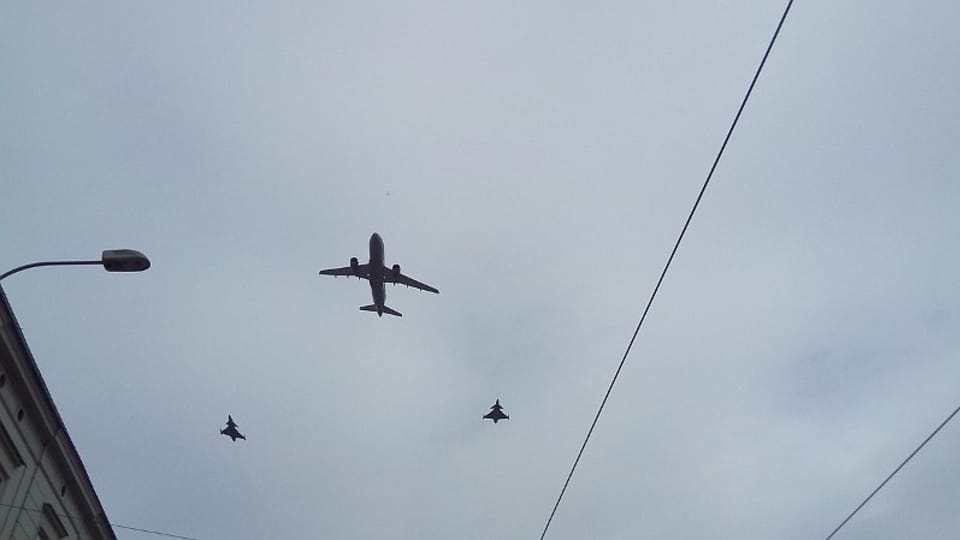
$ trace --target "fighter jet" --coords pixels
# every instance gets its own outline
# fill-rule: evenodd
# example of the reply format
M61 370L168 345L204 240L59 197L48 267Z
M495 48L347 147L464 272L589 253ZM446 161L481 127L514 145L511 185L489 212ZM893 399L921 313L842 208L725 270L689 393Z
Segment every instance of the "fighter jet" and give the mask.
M509 419L509 416L502 412L502 407L499 403L499 399L497 399L495 404L491 407L492 411L482 417L485 419L491 419L495 424L501 420Z
M226 428L219 431L224 435L229 436L234 443L238 438L241 439L246 440L245 436L240 433L237 428L237 424L233 421L231 416L228 414L228 419L226 423Z
M401 284L429 292L440 294L437 289L402 274L400 264L394 264L391 269L384 265L384 243L379 234L373 233L369 241L369 262L361 265L356 257L350 258L350 266L319 271L320 275L351 276L368 280L370 285L374 304L363 306L359 310L375 312L381 317L385 313L399 317L403 315L385 305L385 283Z

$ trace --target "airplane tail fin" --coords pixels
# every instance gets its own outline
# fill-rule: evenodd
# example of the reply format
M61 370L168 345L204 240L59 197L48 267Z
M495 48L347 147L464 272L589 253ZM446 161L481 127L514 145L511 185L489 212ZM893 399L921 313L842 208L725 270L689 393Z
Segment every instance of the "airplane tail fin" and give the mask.
M384 305L382 308L382 312L386 314L393 315L398 317L402 317L402 314ZM363 306L358 309L363 311L378 312L377 306L374 304Z

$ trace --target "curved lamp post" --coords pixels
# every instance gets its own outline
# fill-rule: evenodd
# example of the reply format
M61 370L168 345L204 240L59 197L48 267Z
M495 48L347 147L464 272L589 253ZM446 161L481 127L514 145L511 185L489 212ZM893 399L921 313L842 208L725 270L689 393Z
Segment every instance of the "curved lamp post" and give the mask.
M100 260L75 261L48 261L31 263L14 268L0 275L0 280L19 272L31 268L45 266L102 265L107 272L139 272L150 268L150 260L139 251L127 249L119 250L104 250Z

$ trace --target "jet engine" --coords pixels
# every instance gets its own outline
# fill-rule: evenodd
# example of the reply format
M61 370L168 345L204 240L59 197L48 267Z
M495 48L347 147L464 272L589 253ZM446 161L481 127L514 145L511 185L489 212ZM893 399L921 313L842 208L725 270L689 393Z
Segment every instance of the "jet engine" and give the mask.
M359 262L357 258L353 256L350 260L350 266L352 271L354 275L359 275Z
M401 268L399 264L394 264L392 268L392 270L394 278L399 278L399 277L401 273Z

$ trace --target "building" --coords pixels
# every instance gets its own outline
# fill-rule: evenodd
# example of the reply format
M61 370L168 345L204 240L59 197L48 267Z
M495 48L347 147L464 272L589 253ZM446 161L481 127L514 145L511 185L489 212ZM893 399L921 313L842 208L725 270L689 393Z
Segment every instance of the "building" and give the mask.
M57 410L5 295L0 288L0 539L33 540L52 540L64 538L91 540L116 538L78 453Z

